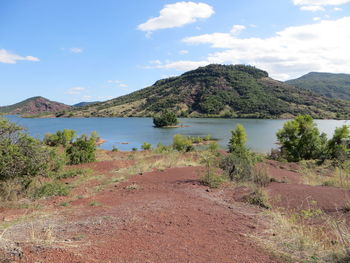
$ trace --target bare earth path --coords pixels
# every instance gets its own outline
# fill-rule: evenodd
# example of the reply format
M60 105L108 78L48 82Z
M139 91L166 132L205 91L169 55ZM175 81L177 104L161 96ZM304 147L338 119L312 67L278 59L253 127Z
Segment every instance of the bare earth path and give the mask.
M61 208L57 216L58 223L55 229L55 234L57 239L66 241L68 245L36 246L30 245L24 246L24 256L19 262L81 263L85 262L114 263L247 263L281 262L270 257L268 253L257 246L249 235L261 231L259 210L239 203L230 203L225 200L226 190L220 190L210 191L205 187L198 184L199 168L189 167L185 168L175 168L133 176L126 182L118 184L102 191L92 198L73 201L71 208ZM91 207L92 202L97 205Z

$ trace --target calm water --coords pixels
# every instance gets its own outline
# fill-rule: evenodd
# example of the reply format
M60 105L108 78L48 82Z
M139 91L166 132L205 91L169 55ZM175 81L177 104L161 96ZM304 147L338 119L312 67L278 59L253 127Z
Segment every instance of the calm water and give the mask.
M283 125L286 120L264 120L242 119L190 119L184 118L180 120L183 125L188 125L189 127L166 129L161 129L153 128L152 118L68 118L46 119L29 119L11 116L6 117L19 125L26 127L31 135L37 138L42 139L45 133L53 133L64 128L76 130L79 134L97 131L101 138L108 140L100 147L104 149L112 149L113 145L122 150L130 150L134 147L139 148L145 141L155 145L160 142L167 145L171 143L173 135L179 133L184 135L199 136L204 136L210 134L217 139L219 143L222 147L226 147L230 137L230 131L239 123L245 126L248 137L248 145L252 150L260 152L268 152L275 146L276 138L275 134ZM317 120L318 128L329 136L333 134L335 128L345 124L350 125L350 121L328 120ZM120 144L124 142L129 144Z

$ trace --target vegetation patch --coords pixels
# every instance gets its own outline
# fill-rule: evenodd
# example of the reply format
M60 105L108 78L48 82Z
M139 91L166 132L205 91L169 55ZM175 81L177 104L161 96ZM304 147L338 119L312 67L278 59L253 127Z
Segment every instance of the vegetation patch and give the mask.
M69 194L70 190L70 188L65 184L61 182L57 181L53 182L47 183L45 183L35 191L34 196L36 198L48 197L53 196L66 196Z

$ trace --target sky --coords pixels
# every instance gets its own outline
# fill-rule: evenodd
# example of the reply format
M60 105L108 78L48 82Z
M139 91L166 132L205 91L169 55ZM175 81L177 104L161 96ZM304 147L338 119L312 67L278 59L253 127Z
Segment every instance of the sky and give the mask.
M151 85L160 79L178 75L190 70L213 63L228 64L249 64L268 71L271 77L282 81L299 77L309 72L350 73L350 0L211 0L195 1L139 0L128 1L112 0L0 0L0 105L9 105L34 96L41 96L71 105L83 101L102 101L124 95Z

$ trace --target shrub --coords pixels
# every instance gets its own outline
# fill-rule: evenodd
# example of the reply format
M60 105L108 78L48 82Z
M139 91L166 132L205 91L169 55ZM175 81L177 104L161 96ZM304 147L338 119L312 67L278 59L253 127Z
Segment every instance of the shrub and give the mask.
M64 131L58 131L54 134L49 134L51 133L46 134L44 138L44 143L49 146L56 146L61 145L65 147L69 144L71 144L76 137L76 131L67 129L62 130Z
M112 152L119 152L119 149L115 146L112 147Z
M87 163L95 161L96 143L96 139L93 137L89 137L85 135L83 135L80 137L75 141L66 149L66 153L69 161L69 164L76 164Z
M187 138L184 136L180 134L175 134L173 138L173 142L172 145L174 149L178 151L182 151L186 152L191 151L193 150L192 141Z
M211 142L208 146L208 150L212 152L214 152L218 151L219 147L219 144L216 142Z
M178 124L178 120L175 113L170 111L163 111L159 116L155 116L153 119L153 124L154 122L155 127L160 128L160 127L173 126Z
M350 200L348 200L345 205L344 207L344 211L346 212L350 212Z
M155 147L154 152L158 153L162 153L171 152L173 150L172 146L166 146L161 143L158 143L156 149Z
M317 159L321 157L326 150L327 139L324 133L320 135L320 133L314 121L311 116L307 115L299 115L293 120L289 121L284 124L283 128L278 131L277 134L278 141L281 146L281 151L285 156L288 161L298 161L303 160Z
M268 175L267 168L265 167L256 167L253 169L252 176L252 181L257 185L261 187L265 187L266 186L271 182L274 180Z
M135 147L133 147L132 150L134 152L136 152L138 149Z
M204 137L203 138L204 141L208 141L212 139L212 136L209 134Z
M240 151L244 149L245 149L245 145L247 141L247 137L245 129L243 125L239 124L238 123L235 129L236 130L231 131L232 136L231 137L228 147L229 147L229 152Z
M53 196L67 196L69 193L69 187L63 183L58 181L54 182L52 182L43 184L42 186L35 191L34 196L35 198L39 198Z
M77 176L85 175L91 172L91 170L89 169L77 168L75 169L70 169L66 171L63 172L56 177L58 179L62 179L73 178Z
M200 159L201 164L203 164L205 168L205 173L200 179L201 183L212 188L216 188L220 186L220 184L224 182L224 178L221 176L216 174L215 167L215 165L217 161L216 156L210 152L203 152L201 156L201 161Z
M262 188L258 187L257 187L248 195L244 197L244 200L249 203L255 205L259 206L266 209L270 209L271 207L271 206L268 200L268 196L267 194Z
M146 142L145 141L141 147L143 150L151 150L152 146L150 143Z
M349 126L343 125L345 126L340 127L336 129L332 138L333 139L330 139L328 143L328 147L329 157L333 159L339 160L341 162L346 161L348 158L349 160L350 148L349 142L350 138L350 131Z
M24 180L30 180L30 178L38 175L47 176L50 169L51 157L50 150L39 141L31 137L24 133L22 128L4 119L0 119L0 182L17 178L21 178Z
M240 182L244 182L249 181L252 179L252 170L255 162L253 157L249 151L245 150L240 150L242 151L236 151L226 155L221 158L219 166L232 181Z

